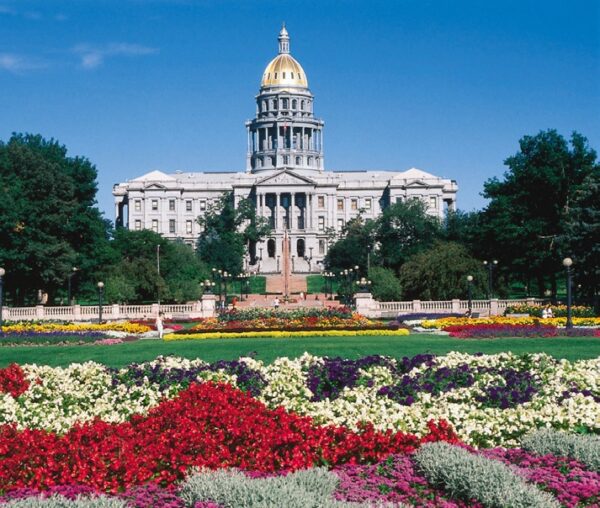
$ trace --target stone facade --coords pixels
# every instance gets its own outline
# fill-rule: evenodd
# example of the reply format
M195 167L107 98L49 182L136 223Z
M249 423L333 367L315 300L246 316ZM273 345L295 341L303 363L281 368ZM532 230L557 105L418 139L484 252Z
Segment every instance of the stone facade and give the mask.
M256 98L256 117L246 123L248 137L246 172L166 173L155 171L113 187L117 224L133 229L151 229L170 239L180 238L192 246L200 233L196 218L201 215L226 192L233 192L236 203L247 197L255 203L258 215L268 218L273 230L272 235L258 244L250 246L245 268L265 273L279 272L284 263L281 259L284 234L289 237L292 272L320 272L328 247L328 230L340 231L346 223L361 212L365 218L376 218L385 207L400 200L422 199L432 215L443 217L445 207L455 209L457 186L456 181L441 178L415 168L404 171L324 171L323 121L313 115L313 98L304 69L289 53L289 36L284 26L279 34L279 53L268 65L264 72L259 93Z

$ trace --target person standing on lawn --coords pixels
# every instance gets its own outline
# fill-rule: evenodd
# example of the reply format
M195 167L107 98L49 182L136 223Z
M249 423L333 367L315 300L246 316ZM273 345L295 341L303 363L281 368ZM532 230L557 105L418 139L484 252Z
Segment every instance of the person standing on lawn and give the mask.
M155 323L159 338L160 339L164 338L163 337L164 326L163 325L164 316L163 312L159 312Z

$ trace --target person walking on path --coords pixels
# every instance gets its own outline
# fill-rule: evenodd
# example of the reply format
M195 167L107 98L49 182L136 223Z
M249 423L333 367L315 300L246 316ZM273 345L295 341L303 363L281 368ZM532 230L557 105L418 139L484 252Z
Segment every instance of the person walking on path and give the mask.
M163 339L163 329L164 331L163 322L164 316L163 312L159 312L159 313L156 319L155 325L158 332L159 339Z
M276 311L279 307L280 303L278 296L277 298L276 296L273 302L273 305Z

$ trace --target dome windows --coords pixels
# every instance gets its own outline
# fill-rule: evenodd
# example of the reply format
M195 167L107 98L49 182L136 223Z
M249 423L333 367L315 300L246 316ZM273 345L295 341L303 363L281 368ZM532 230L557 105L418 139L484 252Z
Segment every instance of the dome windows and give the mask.
M292 101L292 109L297 109L297 101L298 100L294 99Z

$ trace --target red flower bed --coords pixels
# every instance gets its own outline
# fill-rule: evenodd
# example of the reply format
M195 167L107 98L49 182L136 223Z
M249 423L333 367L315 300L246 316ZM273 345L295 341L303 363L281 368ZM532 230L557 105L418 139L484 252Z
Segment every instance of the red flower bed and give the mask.
M534 324L467 324L463 325L452 325L444 327L443 331L449 332L450 337L465 338L488 338L511 337L554 337L558 335L556 327L552 325Z
M29 387L29 383L25 378L24 372L19 365L14 363L3 369L0 369L0 393L8 393L16 398L26 391Z
M62 436L39 430L17 430L12 426L0 426L0 492L23 487L42 489L58 484L87 485L103 491L115 491L134 485L153 483L168 486L181 479L192 466L215 468L231 467L264 472L299 469L319 465L351 464L376 461L390 454L411 452L423 442L441 440L457 443L458 438L446 422L429 423L430 434L421 439L411 434L379 432L366 425L359 434L343 427L315 425L311 418L288 413L282 408L270 410L247 394L224 384L205 383L192 385L175 399L163 402L146 416L134 416L129 423L111 424L100 421L75 426Z

